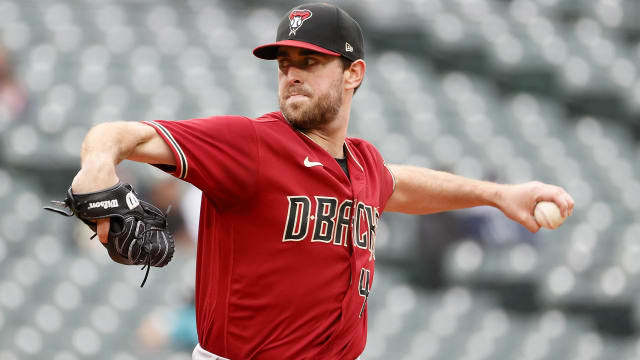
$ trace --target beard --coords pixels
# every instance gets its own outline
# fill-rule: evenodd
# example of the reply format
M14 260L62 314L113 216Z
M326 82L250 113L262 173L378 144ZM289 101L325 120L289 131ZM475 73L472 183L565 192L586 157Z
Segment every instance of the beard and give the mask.
M324 127L335 119L341 108L343 91L342 84L339 78L337 81L333 82L327 92L318 96L310 102L305 100L289 103L286 101L289 94L293 93L307 96L310 100L312 93L301 86L287 88L279 97L279 102L280 108L286 120L295 128L302 131L317 129Z

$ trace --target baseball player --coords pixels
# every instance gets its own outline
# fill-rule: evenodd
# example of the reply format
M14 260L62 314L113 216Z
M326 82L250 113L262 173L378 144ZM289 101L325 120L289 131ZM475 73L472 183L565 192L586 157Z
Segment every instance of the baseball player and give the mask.
M71 186L74 194L90 193L119 184L114 167L124 159L152 164L203 190L198 240L195 300L199 344L193 352L193 359L358 359L365 347L367 335L367 304L374 278L376 226L383 211L423 214L482 205L494 206L535 233L539 228L532 214L537 201L554 201L565 216L573 212L573 198L559 187L535 182L516 185L504 185L478 181L418 167L386 165L377 149L365 140L346 137L352 97L364 78L366 68L363 35L357 22L346 12L330 4L304 4L289 11L278 26L276 42L256 48L252 53L259 58L278 61L279 110L254 119L240 116L218 116L180 121L113 122L97 125L88 132L82 147L82 166ZM101 242L107 242L110 221L100 220L96 228Z

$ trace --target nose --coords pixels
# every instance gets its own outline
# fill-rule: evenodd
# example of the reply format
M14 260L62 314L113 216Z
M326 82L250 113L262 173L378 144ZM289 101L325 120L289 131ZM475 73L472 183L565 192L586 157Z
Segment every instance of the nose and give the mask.
M303 83L303 79L302 72L301 70L294 66L289 66L286 71L285 74L286 79L288 84L291 85L299 85Z

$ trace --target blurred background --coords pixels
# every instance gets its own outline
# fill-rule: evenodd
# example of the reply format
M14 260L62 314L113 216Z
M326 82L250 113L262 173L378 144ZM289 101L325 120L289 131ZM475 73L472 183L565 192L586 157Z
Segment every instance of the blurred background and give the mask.
M364 83L354 99L350 135L367 139L378 147L388 162L420 165L477 178L512 183L536 179L565 187L577 201L574 215L559 229L531 234L489 207L425 216L383 215L377 235L377 269L369 305L369 336L363 359L640 359L640 213L640 2L633 0L346 0L336 2L358 19L365 33L368 69ZM61 199L79 167L80 142L91 125L116 120L182 119L223 114L257 116L277 109L276 65L251 56L254 46L273 40L280 17L298 1L153 0L0 0L0 347L0 360L29 359L76 360L188 359L196 341L193 308L194 258L199 192L151 167L126 161L118 169L120 177L162 208L173 205L170 221L179 243L176 257L166 268L152 269L144 289L137 287L145 274L138 268L115 265L85 225L41 210L50 199Z

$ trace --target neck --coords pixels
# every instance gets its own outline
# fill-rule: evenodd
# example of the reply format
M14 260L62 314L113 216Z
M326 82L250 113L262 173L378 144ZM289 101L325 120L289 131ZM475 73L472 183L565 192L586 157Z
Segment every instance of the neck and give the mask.
M350 103L344 104L335 118L328 124L322 128L303 131L303 133L328 152L332 156L335 158L341 159L345 157L344 150L344 144L347 132L350 109Z

